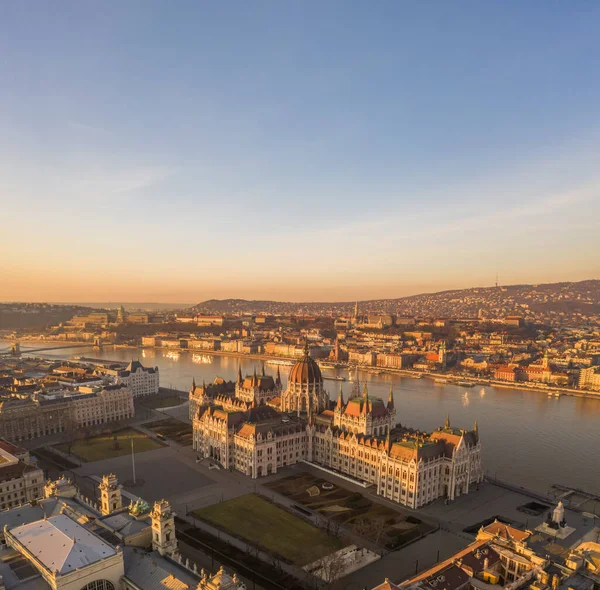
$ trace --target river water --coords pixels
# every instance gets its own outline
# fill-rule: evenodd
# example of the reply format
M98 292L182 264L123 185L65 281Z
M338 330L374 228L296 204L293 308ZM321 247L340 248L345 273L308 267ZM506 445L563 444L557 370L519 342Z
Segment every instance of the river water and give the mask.
M428 379L417 379L387 374L375 375L364 372L359 374L361 382L367 380L370 394L387 399L390 383L393 387L398 421L404 425L429 431L443 424L448 413L452 426L471 429L476 419L484 448L484 467L490 476L545 493L553 483L580 488L600 495L600 400L565 396L549 397L542 393L503 388L485 387L466 388L449 384L439 385ZM244 374L262 370L263 361L225 356L198 355L184 351L177 356L164 350L109 348L98 351L91 348L51 351L43 355L49 358L70 358L74 355L123 361L139 358L144 365L160 367L160 385L188 391L194 377L197 383L210 382L217 376L235 380L240 363ZM338 395L340 382L325 381L332 400ZM347 381L342 384L346 400L353 384ZM280 366L284 386L290 366ZM339 374L336 369L322 369L325 377ZM266 372L274 374L277 366L266 364ZM348 378L348 371L339 371L340 375Z

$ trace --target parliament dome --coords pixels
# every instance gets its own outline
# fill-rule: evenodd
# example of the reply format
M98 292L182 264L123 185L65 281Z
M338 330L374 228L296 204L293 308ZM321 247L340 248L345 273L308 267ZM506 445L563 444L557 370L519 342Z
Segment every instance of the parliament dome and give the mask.
M319 366L310 356L308 352L308 347L305 347L304 356L294 364L289 373L289 382L299 384L309 384L322 383L323 379Z

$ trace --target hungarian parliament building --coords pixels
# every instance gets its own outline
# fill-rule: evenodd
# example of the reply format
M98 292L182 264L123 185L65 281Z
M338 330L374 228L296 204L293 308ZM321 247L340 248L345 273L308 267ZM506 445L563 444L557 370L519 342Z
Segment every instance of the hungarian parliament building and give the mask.
M324 387L320 368L305 349L304 355L291 369L285 390L278 370L275 377L263 373L245 376L239 371L236 382L217 379L211 384L193 385L190 391L190 417L193 423L193 445L199 455L219 462L224 468L235 469L253 478L275 473L284 466L305 462L377 487L378 494L412 508L418 508L439 498L454 499L473 490L483 479L481 448L477 423L472 430L452 428L448 417L444 425L431 433L414 430L397 423L392 389L386 402L369 394L366 382L362 391L357 379L349 399L345 400L342 388L334 403Z

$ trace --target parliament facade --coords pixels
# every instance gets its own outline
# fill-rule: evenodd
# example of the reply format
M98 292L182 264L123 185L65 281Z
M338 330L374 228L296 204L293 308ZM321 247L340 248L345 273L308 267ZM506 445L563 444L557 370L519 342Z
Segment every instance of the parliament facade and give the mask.
M369 395L366 383L361 393L357 383L349 399L345 400L341 388L336 402L330 401L319 367L306 350L304 356L292 367L285 391L278 374L276 380L267 375L243 377L240 372L235 387L194 386L190 392L190 404L193 408L194 449L202 456L214 459L227 468L235 469L253 478L277 472L279 468L303 461L325 467L358 480L375 485L380 495L413 508L418 508L440 497L446 497L451 500L472 490L483 478L481 447L477 425L470 431L452 428L447 417L445 425L431 433L416 431L396 423L396 411L391 389L387 402Z

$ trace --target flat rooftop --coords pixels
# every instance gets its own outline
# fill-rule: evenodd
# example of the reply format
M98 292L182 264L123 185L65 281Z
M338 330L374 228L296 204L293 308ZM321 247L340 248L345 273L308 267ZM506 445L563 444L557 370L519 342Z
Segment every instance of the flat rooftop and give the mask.
M59 575L64 575L112 556L116 554L115 549L66 515L61 514L47 519L34 522L14 528L9 531L12 536L50 571L58 571Z

